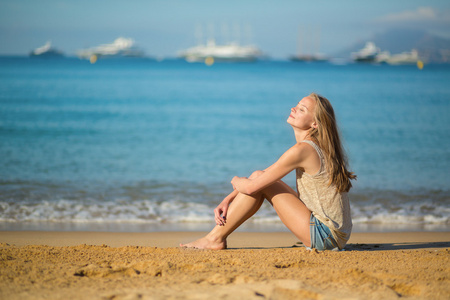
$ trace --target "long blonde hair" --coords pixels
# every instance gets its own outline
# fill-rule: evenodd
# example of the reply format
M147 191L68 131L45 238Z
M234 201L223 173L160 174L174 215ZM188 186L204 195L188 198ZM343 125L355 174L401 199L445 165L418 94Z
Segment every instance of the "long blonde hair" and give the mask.
M328 99L315 93L311 93L308 97L314 100L316 104L315 109L315 120L318 126L310 129L309 134L310 138L316 142L322 151L325 157L325 166L330 176L330 180L329 185L334 184L339 192L347 192L351 189L352 185L350 181L357 177L354 173L347 170L347 158L344 150L342 146L335 116L334 110Z

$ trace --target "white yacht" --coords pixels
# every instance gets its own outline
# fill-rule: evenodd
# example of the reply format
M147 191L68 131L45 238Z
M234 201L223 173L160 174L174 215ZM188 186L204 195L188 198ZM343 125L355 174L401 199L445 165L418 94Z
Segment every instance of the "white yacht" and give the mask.
M373 42L366 42L365 47L357 52L352 53L353 60L357 62L376 62L377 57L380 52L380 51Z
M211 39L204 45L200 45L193 47L187 49L179 52L178 56L184 59L189 62L204 62L208 64L212 63L215 61L244 62L249 62L257 60L262 54L260 50L253 46L241 46L236 43L232 43L224 45L216 45L215 40Z
M420 61L419 55L417 50L413 49L413 50L409 52L405 52L397 54L392 55L385 60L388 64L396 65L405 64L417 64L418 61Z
M352 54L354 61L359 62L387 63L392 65L409 64L416 64L421 62L418 51L414 49L409 52L404 52L397 54L393 54L391 55L389 51L382 51L372 42L367 42L364 48L359 51Z
M34 56L51 57L59 57L63 56L63 53L60 51L56 49L51 46L51 41L48 41L45 45L41 46L30 52L30 56Z
M96 59L102 57L140 57L144 56L144 52L135 47L135 43L133 39L129 38L119 37L113 43L107 44L103 44L96 47L85 49L80 50L77 52L77 56L83 59L89 59L92 61L94 56L96 61Z

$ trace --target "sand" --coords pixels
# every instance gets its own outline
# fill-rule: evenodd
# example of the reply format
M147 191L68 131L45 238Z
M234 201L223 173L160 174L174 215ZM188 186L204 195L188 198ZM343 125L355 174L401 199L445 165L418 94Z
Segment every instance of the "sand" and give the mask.
M450 299L450 232L354 233L345 251L308 251L298 243L294 236L288 232L272 233L235 232L229 239L229 250L219 251L176 248L179 242L187 242L204 234L196 232L114 233L100 232L43 232L5 231L0 233L0 299L398 299Z

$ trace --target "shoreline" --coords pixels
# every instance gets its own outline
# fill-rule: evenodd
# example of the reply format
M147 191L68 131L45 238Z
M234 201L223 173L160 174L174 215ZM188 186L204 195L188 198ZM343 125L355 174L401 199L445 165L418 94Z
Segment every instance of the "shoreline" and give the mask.
M161 248L176 247L181 243L187 243L203 236L207 233L203 231L131 232L59 231L0 231L0 243L4 243L17 246L38 245L54 246L58 247L84 245L106 245L112 247L138 246L145 247L157 247ZM450 248L450 231L434 231L428 232L420 231L398 232L353 232L346 247L347 249L359 244L368 244L381 250L418 249ZM291 232L235 232L228 237L228 248L239 248L258 247L263 248L290 247L300 244L298 240Z
M417 232L353 233L344 251L310 251L300 245L294 235L288 232L234 232L228 239L229 249L220 251L191 249L177 247L180 242L188 242L203 236L206 232L152 232L148 233L118 232L58 232L28 231L0 231L0 299L139 299L324 299L447 299L450 292L450 232Z
M197 223L167 223L163 224L157 223L128 223L106 222L83 222L79 223L73 222L20 222L0 221L0 232L7 231L37 231L41 232L52 231L77 232L136 232L140 233L153 232L200 232L209 231L213 228L215 224L211 222ZM359 233L396 232L450 232L450 225L445 223L431 224L384 224L362 223L354 223L352 233ZM288 228L280 221L276 222L264 223L245 222L234 232L290 232Z

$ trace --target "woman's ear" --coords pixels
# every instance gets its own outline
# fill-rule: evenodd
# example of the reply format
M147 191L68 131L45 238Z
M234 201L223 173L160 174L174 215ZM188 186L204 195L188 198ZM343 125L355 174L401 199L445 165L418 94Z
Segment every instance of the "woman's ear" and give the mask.
M317 129L318 128L318 124L315 122L313 122L311 126L315 129Z

